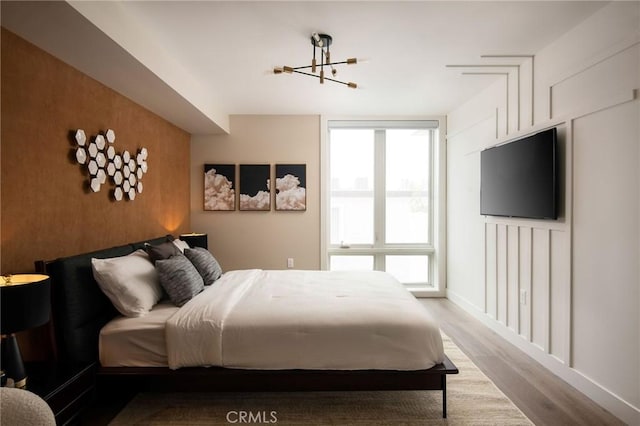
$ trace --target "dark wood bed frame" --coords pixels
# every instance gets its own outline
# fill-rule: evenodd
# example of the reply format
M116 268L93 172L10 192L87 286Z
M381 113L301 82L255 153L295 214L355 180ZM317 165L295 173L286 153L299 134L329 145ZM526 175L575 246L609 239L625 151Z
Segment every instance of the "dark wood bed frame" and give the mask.
M49 261L36 261L36 270L49 275L52 281L52 305L54 337L54 349L57 359L81 365L97 363L96 384L98 389L116 387L139 391L171 391L180 392L201 391L335 391L414 390L438 390L442 392L443 419L447 417L446 394L447 375L459 373L456 367L446 356L444 362L427 370L407 371L375 370L356 370L352 371L334 370L247 370L216 367L171 369L163 367L100 367L98 359L98 339L101 328L118 314L109 300L101 291L93 277L91 269L91 258L106 258L127 255L149 243L154 244L173 240L171 234L158 238Z

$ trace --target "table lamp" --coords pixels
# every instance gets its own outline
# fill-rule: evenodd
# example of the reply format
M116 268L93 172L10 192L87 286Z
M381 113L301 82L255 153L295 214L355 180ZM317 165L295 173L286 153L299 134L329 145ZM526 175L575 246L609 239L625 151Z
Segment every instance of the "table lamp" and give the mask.
M27 382L27 378L15 333L42 325L49 321L51 309L50 296L50 279L47 275L35 274L18 274L0 277L0 333L2 334L1 345L0 369L5 372L6 376L14 381L15 387L24 388Z
M187 234L181 234L178 239L185 241L191 247L200 247L208 250L208 235L204 233L189 233Z

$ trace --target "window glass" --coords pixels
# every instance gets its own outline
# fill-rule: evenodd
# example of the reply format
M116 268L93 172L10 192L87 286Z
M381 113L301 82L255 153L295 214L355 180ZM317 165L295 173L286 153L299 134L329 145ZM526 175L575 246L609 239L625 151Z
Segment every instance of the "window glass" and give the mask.
M430 132L426 130L388 129L386 133L386 154L385 159L386 179L385 183L386 193L386 207L385 242L388 244L429 243L429 220L430 160Z
M404 284L424 284L430 282L429 275L429 256L413 255L387 255L385 259L386 266L386 270Z
M332 129L330 133L330 196L331 244L372 244L374 236L374 131L370 129Z
M365 270L369 271L374 270L374 260L373 256L362 256L358 255L346 256L335 255L330 257L330 270L336 271L337 270Z
M385 270L413 289L421 287L439 291L438 283L433 281L438 275L434 239L438 200L434 199L433 187L439 183L438 169L433 164L441 164L432 157L438 152L438 120L387 120L380 121L358 120L329 120L327 138L323 140L323 160L328 161L323 178L326 203L321 220L326 233L323 237L325 252L323 267L333 270Z

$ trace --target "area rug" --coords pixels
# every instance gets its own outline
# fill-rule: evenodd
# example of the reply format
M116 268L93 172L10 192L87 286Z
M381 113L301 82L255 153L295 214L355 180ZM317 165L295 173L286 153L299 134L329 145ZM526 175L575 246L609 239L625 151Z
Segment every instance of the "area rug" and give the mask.
M175 425L180 426L197 425L264 424L291 425L430 425L435 424L466 425L532 425L528 419L475 365L447 336L443 336L445 352L458 368L461 373L448 376L447 387L448 419L442 419L442 399L440 391L386 391L364 392L309 392L201 393L140 393L115 417L112 426L148 425Z

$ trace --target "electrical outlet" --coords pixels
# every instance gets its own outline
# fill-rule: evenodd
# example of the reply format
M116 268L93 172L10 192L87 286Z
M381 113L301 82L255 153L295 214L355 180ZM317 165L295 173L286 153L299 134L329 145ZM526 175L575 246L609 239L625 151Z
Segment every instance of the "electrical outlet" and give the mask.
M527 305L527 290L525 289L521 289L520 292L520 304L523 305Z
M287 261L287 267L290 268L294 268L294 258L288 258Z

